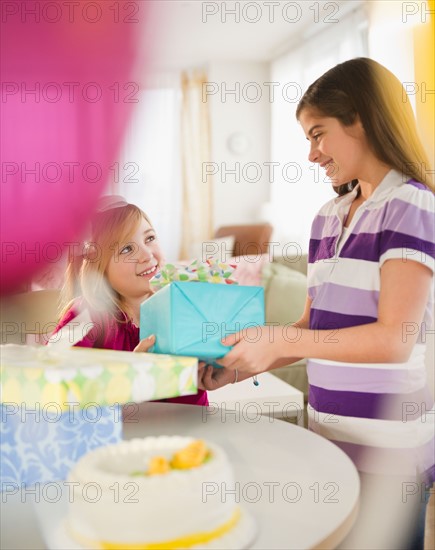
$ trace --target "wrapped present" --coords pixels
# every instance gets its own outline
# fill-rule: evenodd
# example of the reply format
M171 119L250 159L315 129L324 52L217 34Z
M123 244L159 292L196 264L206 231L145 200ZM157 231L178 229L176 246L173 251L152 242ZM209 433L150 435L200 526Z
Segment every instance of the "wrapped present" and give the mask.
M197 393L197 358L190 357L158 356L154 354L72 347L63 350L55 347L5 345L0 347L2 363L1 368L2 402L24 403L29 407L54 403L62 410L68 410L73 402L81 408L89 403L97 403L102 406L132 402L139 402L188 395Z
M8 489L13 484L28 485L65 479L71 467L83 454L96 447L119 441L122 436L121 404L131 403L128 410L133 419L137 406L133 403L197 393L197 358L160 356L149 354L81 348L57 349L58 348L5 345L1 347L1 444L0 453L1 457L0 490Z
M198 275L193 272L188 280L184 279L187 271L192 270L192 266L172 267L161 271L158 285L160 290L141 304L140 325L141 339L153 333L157 338L153 349L153 353L169 353L177 355L191 355L210 362L225 355L231 349L221 344L221 339L229 334L255 326L264 325L264 291L262 287L227 284L235 268L213 261L201 265ZM209 284L217 282L225 284Z
M60 412L55 403L42 406L29 407L11 402L5 402L1 404L2 419L0 429L1 442L0 451L1 468L0 475L0 491L13 492L18 489L40 483L55 482L65 480L71 468L79 458L89 451L100 446L119 442L122 438L122 422L120 404L109 407L102 407L95 403L81 409L72 406L68 412Z

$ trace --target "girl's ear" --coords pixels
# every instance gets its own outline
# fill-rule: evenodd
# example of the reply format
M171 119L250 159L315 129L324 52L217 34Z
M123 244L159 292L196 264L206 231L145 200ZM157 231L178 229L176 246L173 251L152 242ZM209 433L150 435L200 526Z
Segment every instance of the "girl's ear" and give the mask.
M359 115L357 114L354 121L350 127L348 127L353 137L360 138L365 137L365 130Z
M359 114L357 114L354 123L356 127L364 132L364 127L363 125L360 117Z

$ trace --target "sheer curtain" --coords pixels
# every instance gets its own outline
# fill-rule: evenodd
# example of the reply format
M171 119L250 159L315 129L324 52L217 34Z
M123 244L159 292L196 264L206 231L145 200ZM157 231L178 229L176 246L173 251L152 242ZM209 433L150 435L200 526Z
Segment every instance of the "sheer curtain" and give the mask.
M208 103L202 100L203 88L207 81L206 74L193 72L193 75L183 71L182 78L182 99L181 136L183 191L182 236L180 255L183 260L194 256L192 252L197 244L211 239L213 226L212 215L212 183L210 178L204 183L202 177L202 169L205 163L211 161L210 140L210 125Z
M141 207L150 218L157 231L166 260L171 261L178 259L181 240L182 187L181 172L180 137L181 94L179 74L158 75L147 83L147 87L137 95L138 100L119 160L111 167L112 187L113 193L120 193L129 201Z
M303 252L307 251L312 220L321 206L336 194L318 167L308 161L308 145L301 128L295 117L296 107L303 93L312 82L327 70L340 62L356 57L368 55L367 40L367 19L364 11L360 8L340 21L340 25L334 25L315 35L306 37L301 46L276 59L271 66L271 81L280 85L278 89L283 92L275 94L275 100L272 104L271 161L277 163L276 176L271 186L271 200L268 206L269 214L275 229L274 240L280 242L284 246L292 242Z

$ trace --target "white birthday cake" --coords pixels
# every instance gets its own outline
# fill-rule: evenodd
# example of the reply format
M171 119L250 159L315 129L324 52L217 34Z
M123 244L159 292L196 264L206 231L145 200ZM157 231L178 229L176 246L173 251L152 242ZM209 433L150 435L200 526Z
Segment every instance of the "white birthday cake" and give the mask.
M198 548L219 548L238 549L247 548L255 536L255 526L251 518L237 503L234 494L235 483L232 469L225 452L217 445L188 437L174 436L161 436L125 441L118 444L99 448L82 457L72 470L68 480L73 488L73 496L70 500L66 528L70 537L85 548L131 550Z

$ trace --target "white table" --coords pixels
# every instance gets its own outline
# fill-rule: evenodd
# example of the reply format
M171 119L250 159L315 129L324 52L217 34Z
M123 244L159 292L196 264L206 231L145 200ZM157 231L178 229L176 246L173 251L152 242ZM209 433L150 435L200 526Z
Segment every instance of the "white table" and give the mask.
M195 406L155 403L143 403L130 417L130 421L124 424L126 439L151 435L180 434L209 439L221 445L228 454L240 487L240 503L254 518L258 526L258 535L251 549L280 549L335 548L350 530L357 514L359 494L359 479L357 471L348 457L332 443L308 431L293 424L262 415L243 415L238 419L229 413L223 418L209 409ZM9 550L45 548L40 532L35 521L35 511L30 498L25 503L21 501L18 493L1 506L2 547ZM55 504L43 513L46 531L50 532L65 513L61 506Z
M290 418L295 417L298 425L303 426L304 420L304 396L302 392L270 373L263 373L258 376L259 386L254 386L252 378L233 384L229 384L217 390L208 392L210 406L227 410L227 415L231 411L240 416L246 414L253 415L260 414L277 418Z

